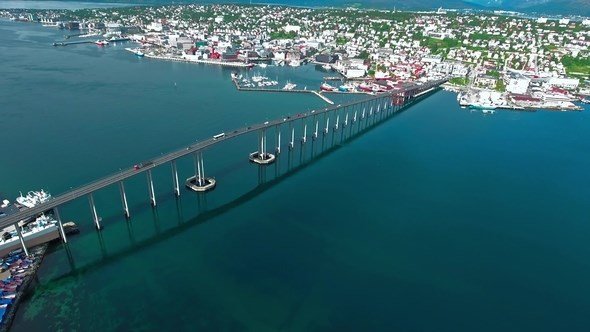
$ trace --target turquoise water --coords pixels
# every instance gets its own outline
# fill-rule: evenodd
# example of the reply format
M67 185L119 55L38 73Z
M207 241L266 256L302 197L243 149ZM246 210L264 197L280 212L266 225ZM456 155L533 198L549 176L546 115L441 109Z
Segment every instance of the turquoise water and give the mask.
M67 250L59 244L47 256L38 274L39 281L19 310L13 331L97 330L278 331L500 331L586 331L589 325L590 234L588 200L590 156L589 113L541 112L531 113L497 112L491 116L458 108L453 93L439 92L357 138L329 149L331 138L282 154L279 163L262 171L247 162L247 154L257 148L255 135L205 152L205 169L220 183L214 191L200 196L183 190L180 201L172 197L170 169L164 166L154 171L158 208L150 209L144 175L126 182L132 217L129 223L122 216L117 188L108 188L95 195L105 229L99 234L93 229L87 200L81 199L62 208L62 216L81 225L82 234L71 237ZM21 191L44 188L56 193L216 133L325 105L319 98L303 95L238 93L230 82L228 70L214 67L137 59L118 45L102 49L89 44L54 49L50 44L64 32L31 25L0 21L0 137L3 147L0 159L0 191L14 198ZM320 84L323 74L313 67L267 69L268 76L309 86ZM193 174L191 158L178 163L182 179ZM307 162L312 154L321 156Z

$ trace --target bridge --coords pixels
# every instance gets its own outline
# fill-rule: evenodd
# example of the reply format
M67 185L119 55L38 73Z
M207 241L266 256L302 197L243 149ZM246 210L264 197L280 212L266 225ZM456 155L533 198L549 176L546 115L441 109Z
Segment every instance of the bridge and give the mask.
M298 114L221 133L210 138L158 157L68 191L32 208L24 209L16 213L0 218L0 229L14 225L24 251L28 252L17 222L52 211L58 223L60 234L65 244L67 240L58 208L67 203L85 196L88 198L93 221L98 231L102 229L94 201L93 192L118 183L123 211L127 218L131 218L126 195L124 181L145 172L147 179L149 199L152 206L157 206L151 170L165 164L171 164L174 195L179 197L181 193L176 161L181 158L192 155L195 163L195 174L186 181L186 186L195 191L205 191L213 189L216 184L214 179L205 176L203 154L206 149L257 131L259 135L258 150L250 154L249 158L251 162L261 165L267 165L274 162L276 155L280 154L284 146L293 150L296 141L304 144L310 139L317 139L320 134L326 135L330 132L342 131L347 127L351 128L356 125L359 130L368 126L370 120L374 123L383 121L433 92L448 79L443 79L419 84L407 84L388 92L370 96L364 99ZM267 148L267 130L274 129L275 137L275 147L271 154ZM287 140L281 141L281 133L287 134ZM299 124L297 138L294 131ZM302 137L298 134L302 128ZM311 130L308 134L308 124Z

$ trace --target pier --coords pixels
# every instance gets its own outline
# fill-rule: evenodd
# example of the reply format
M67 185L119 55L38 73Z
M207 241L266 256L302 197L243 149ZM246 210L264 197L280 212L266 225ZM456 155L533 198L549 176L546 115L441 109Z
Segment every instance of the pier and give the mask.
M82 41L62 42L57 42L53 43L53 46L64 46L80 44L93 44L94 42L95 41L84 40Z
M185 182L192 190L203 192L214 189L222 190L216 178L205 176L203 152L215 146L230 141L234 141L247 134L259 133L259 149L244 157L262 167L273 162L277 155L281 153L283 147L294 148L296 141L304 144L309 140L315 140L319 134L338 133L343 136L345 127L352 133L354 127L358 133L371 126L386 119L435 91L447 79L425 83L420 85L408 84L401 88L386 93L371 95L366 98L352 102L309 111L292 116L281 117L275 120L240 128L213 136L209 138L160 156L66 192L32 208L22 210L13 214L0 218L0 227L5 228L16 224L20 221L33 217L45 212L54 212L60 229L62 229L62 222L57 209L66 203L83 198L87 200L94 225L98 231L103 229L102 221L93 194L99 190L114 185L118 186L123 214L129 219L132 215L128 205L124 182L130 178L144 173L147 183L149 203L154 207L157 205L152 170L163 165L171 165L173 187L171 191L175 196L180 196L179 175L176 165L177 159L192 156L195 162L195 170ZM269 129L276 134L276 142L270 149L267 145L267 136ZM281 141L281 134L285 134L288 139ZM67 241L65 234L61 233L63 241ZM26 252L26 247L23 241L20 242Z

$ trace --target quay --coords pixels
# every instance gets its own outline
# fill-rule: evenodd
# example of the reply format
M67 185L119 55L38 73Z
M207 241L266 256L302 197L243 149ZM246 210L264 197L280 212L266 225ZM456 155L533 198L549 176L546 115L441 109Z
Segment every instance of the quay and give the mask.
M81 41L63 42L55 42L54 41L53 46L65 46L79 44L93 44L94 42L95 41L83 40L85 41Z
M168 56L163 56L146 54L144 55L146 58L150 58L163 60L180 62L193 63L211 64L216 65L227 67L242 68L251 68L255 65L251 63L234 62L230 62L210 60L194 59L190 59Z
M12 292L3 292L3 296L8 296L13 297L12 301L6 309L0 323L0 332L5 332L9 331L19 306L22 300L31 284L36 278L36 274L45 256L49 244L46 243L33 248L30 255L14 254L10 256L2 256L3 261L10 257L19 257L22 261L22 257L33 261L28 268L23 272L15 274L20 275L24 274L24 277L22 277L20 285L14 290L12 295L8 294ZM13 277L13 273L10 269L6 271L1 273L0 272L1 280L6 280Z
M407 84L397 89L344 104L309 111L292 116L287 116L260 124L256 124L212 136L212 137L133 166L66 192L34 207L22 210L0 218L0 228L17 226L19 222L46 212L53 212L64 243L68 243L59 211L60 206L81 198L87 199L95 228L99 231L103 229L93 194L101 189L114 185L118 186L123 214L129 219L131 217L124 184L125 180L142 174L146 176L150 204L155 207L156 201L152 172L154 168L164 165L170 165L172 169L173 194L180 197L179 174L176 165L178 159L191 155L195 158L195 172L187 181L187 185L197 186L191 190L202 191L213 189L217 182L214 178L205 176L203 152L215 146L247 134L257 132L260 136L258 150L249 154L250 160L262 167L273 162L283 146L287 144L289 149L293 148L296 140L306 144L308 137L315 139L319 133L325 134L341 131L345 128L357 127L357 132L386 119L416 102L438 88L446 79L419 84ZM266 133L270 128L276 135L274 154L267 148ZM16 233L24 252L28 255L27 246L21 233ZM308 136L308 127L315 127L315 132ZM288 137L287 142L281 140L281 133ZM304 134L300 137L295 135L296 130Z

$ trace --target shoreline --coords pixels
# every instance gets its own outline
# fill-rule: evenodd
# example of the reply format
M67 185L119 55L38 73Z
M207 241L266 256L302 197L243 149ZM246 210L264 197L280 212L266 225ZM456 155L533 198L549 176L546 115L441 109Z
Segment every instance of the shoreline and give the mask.
M0 332L6 332L10 330L16 314L24 296L27 292L31 284L37 277L37 273L44 259L50 244L51 243L44 243L44 244L31 248L31 256L34 256L34 261L27 275L20 286L18 286L14 300L9 306L0 323Z

